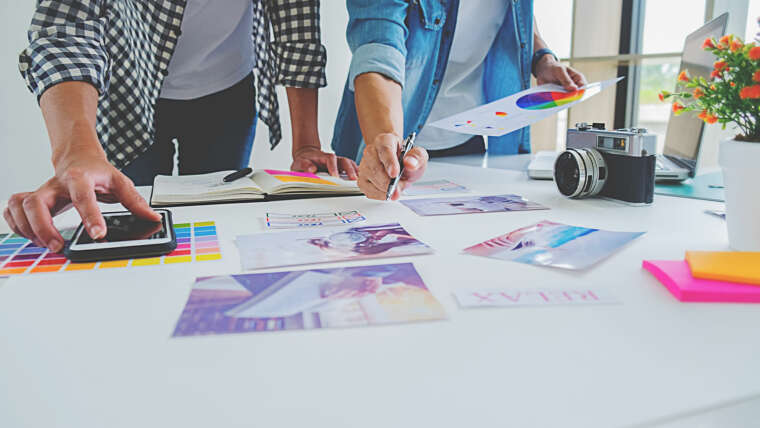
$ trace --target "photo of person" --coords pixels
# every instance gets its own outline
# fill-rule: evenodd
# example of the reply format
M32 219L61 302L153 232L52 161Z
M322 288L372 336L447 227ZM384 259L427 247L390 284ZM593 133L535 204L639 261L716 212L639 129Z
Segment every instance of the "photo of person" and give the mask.
M333 228L329 230L310 229L279 233L270 233L240 236L235 240L240 251L242 268L248 270L284 266L386 257L393 257L433 253L430 247L415 238L398 223L355 227Z
M409 208L419 215L424 216L445 215L477 213L515 211L538 210L549 209L542 205L529 201L518 195L509 195L479 196L470 196L455 198L443 198L402 200L401 203Z

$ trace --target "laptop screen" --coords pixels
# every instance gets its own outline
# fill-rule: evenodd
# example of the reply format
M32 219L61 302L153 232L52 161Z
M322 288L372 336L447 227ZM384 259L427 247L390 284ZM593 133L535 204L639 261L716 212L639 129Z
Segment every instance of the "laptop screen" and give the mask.
M664 154L679 163L688 168L693 172L696 166L704 123L692 113L686 113L676 116L671 112L668 124L664 148ZM709 37L719 39L725 32L729 13L725 13L710 21L687 37L685 43L679 72L685 70L692 76L701 76L709 80L715 59L713 54L702 49L702 45L705 39Z

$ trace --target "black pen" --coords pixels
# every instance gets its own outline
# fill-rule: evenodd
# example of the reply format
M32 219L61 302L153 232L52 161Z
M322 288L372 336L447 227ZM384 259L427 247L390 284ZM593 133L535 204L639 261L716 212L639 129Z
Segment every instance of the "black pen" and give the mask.
M404 165L403 160L409 150L413 147L416 136L416 132L412 132L406 139L398 159L399 164L400 168L398 175L394 178L392 178L387 190L386 197L386 201L390 199L391 196L394 192L403 173L404 169Z
M232 173L228 175L223 178L223 182L227 183L232 182L248 175L253 171L251 167L247 167Z

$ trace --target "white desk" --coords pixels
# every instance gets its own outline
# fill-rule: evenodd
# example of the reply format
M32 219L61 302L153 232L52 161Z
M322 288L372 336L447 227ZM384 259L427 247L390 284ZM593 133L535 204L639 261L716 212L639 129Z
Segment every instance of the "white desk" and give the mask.
M427 178L448 178L483 194L516 193L551 207L549 211L419 217L400 204L374 202L359 197L174 208L175 220L216 220L224 255L223 261L117 270L43 274L10 278L0 291L0 427L266 426L355 427L618 427L674 420L760 395L759 305L678 303L651 275L641 269L641 259L681 259L685 249L728 249L724 221L702 212L718 203L657 196L651 207L628 207L601 200L572 201L559 196L551 182L530 181L524 173L433 163ZM237 272L241 269L233 241L235 235L263 231L259 218L268 210L290 212L316 209L359 209L372 222L398 221L438 252L434 255L409 258L451 315L448 321L365 328L242 334L174 339L169 338L196 276ZM542 219L617 230L648 230L647 234L588 272L575 273L459 254L464 247ZM459 310L450 293L465 287L605 287L622 300L623 305L572 307ZM403 260L388 259L351 264L391 263ZM60 224L75 225L71 212Z

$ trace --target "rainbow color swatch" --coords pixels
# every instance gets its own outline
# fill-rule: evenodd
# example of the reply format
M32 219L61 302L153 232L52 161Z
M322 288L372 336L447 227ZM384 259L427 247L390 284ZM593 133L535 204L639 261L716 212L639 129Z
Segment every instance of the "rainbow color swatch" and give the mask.
M201 222L176 224L174 226L177 242L177 248L172 252L164 256L147 258L81 263L70 262L63 254L53 253L44 248L37 246L29 240L18 235L6 235L0 234L0 277L14 275L56 272L145 266L203 261L218 260L222 258L214 221ZM69 229L61 232L64 239L68 240L72 238L74 230Z
M580 100L583 96L585 92L584 88L573 92L559 92L551 91L530 93L519 98L516 102L517 106L523 109L532 110L543 110L562 106Z

